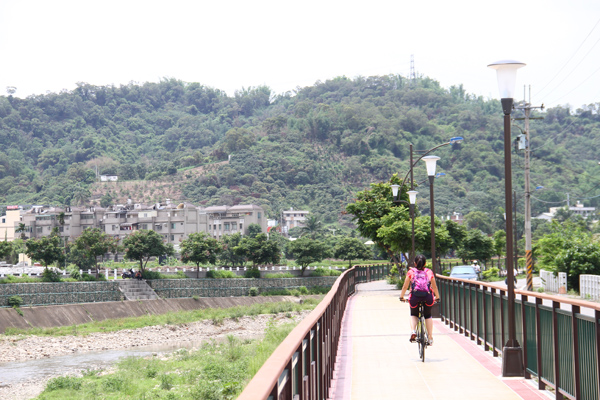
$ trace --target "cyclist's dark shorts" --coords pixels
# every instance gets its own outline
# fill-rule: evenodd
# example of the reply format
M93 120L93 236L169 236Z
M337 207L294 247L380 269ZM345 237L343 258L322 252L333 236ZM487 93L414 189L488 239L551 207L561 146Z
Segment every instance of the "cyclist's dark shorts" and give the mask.
M411 315L418 317L418 305L419 301L424 301L424 319L428 319L432 317L431 311L434 301L433 294L430 292L428 296L424 298L417 298L411 295L410 299Z

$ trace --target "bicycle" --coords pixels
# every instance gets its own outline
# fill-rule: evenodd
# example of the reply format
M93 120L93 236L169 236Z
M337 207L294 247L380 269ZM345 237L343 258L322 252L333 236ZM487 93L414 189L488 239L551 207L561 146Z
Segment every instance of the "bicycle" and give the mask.
M418 319L416 329L416 335L415 341L418 345L419 357L423 363L425 360L425 353L426 349L429 344L429 340L428 333L426 326L424 314L424 302L422 301L418 303ZM400 300L404 302L408 302L405 298ZM438 303L439 301L438 299L433 303Z
M424 313L424 302L418 302L418 320L416 330L417 335L415 340L418 345L419 356L423 363L425 360L425 351L427 347L429 342L428 333L425 322Z

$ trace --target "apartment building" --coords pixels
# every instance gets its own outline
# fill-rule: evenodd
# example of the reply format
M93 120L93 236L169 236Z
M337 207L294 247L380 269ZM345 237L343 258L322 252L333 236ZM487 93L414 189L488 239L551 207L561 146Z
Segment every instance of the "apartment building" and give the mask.
M267 232L267 219L262 208L255 205L237 205L235 206L216 206L208 207L201 211L205 213L207 220L207 232L213 237L218 239L224 235L229 234L241 233L243 235L247 234L247 229L250 224L259 224L262 232Z
M8 240L13 240L14 232L20 223L24 224L26 238L36 238L48 235L57 227L62 239L72 241L86 229L99 228L108 234L121 240L135 231L142 229L153 230L162 236L165 242L174 244L176 246L194 232L205 232L218 239L226 234L241 233L245 236L249 225L254 223L260 225L263 232L267 232L266 219L263 208L256 205L219 206L203 208L187 203L173 204L169 200L164 204L156 204L151 206L140 204L117 205L107 208L96 207L84 208L70 207L62 208L35 206L25 211L17 210L0 217L5 220L4 227Z
M21 216L22 210L19 206L7 206L6 213L0 217L0 240L12 241L15 237L19 237L21 233L15 233L21 220Z
M281 216L281 233L287 236L290 229L295 227L299 227L304 226L304 222L310 211L302 210L295 210L291 207L290 210L282 211Z

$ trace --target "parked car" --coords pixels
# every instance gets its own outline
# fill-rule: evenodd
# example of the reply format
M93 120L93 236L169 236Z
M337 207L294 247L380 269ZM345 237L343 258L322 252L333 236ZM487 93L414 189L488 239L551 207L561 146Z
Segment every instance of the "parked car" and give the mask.
M469 265L461 265L453 267L449 276L452 278L468 279L475 280L479 280L479 275L474 267Z

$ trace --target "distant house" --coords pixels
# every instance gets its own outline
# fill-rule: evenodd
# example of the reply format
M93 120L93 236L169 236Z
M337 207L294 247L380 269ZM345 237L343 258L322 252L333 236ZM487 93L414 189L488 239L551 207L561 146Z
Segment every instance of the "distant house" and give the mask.
M584 205L578 201L576 205L567 207L569 211L576 215L580 216L585 219L595 216L596 212L596 207L584 207ZM549 207L549 212L543 213L533 219L542 219L550 221L553 219L558 210L565 208L566 207Z
M114 182L118 181L118 176L116 175L101 175L100 177L100 181L102 182L106 182L110 181Z
M289 230L295 227L299 227L304 226L304 223L310 211L302 210L295 210L291 207L290 210L282 211L281 216L281 231L284 235L288 234Z

